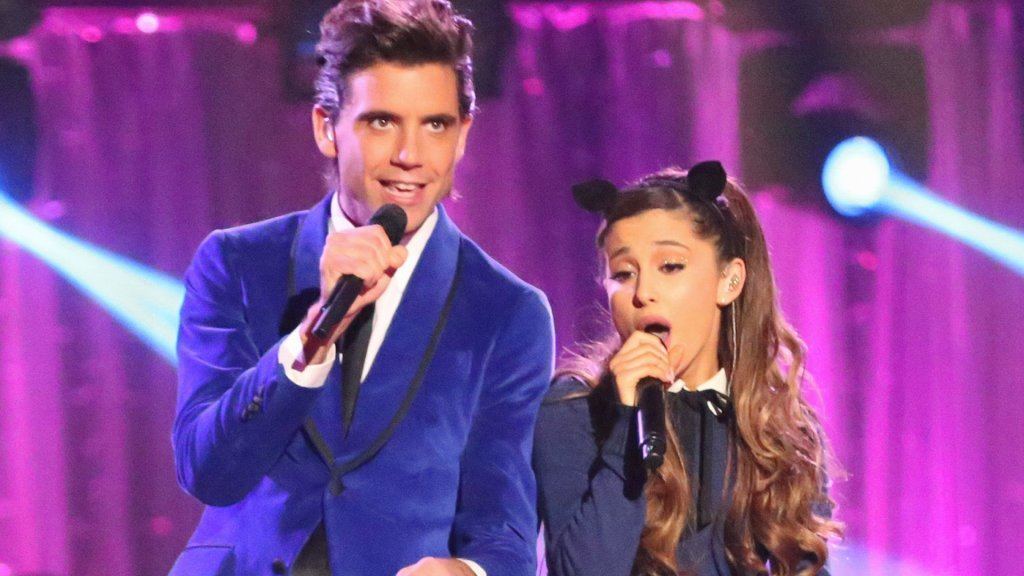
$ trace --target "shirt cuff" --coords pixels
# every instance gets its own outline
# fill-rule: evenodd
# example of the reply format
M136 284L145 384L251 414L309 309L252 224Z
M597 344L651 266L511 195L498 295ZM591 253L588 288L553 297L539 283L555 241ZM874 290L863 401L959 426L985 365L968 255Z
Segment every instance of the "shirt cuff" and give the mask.
M300 334L300 327L296 327L285 339L279 347L278 360L284 370L286 376L292 383L305 388L319 388L324 385L332 367L335 357L335 347L333 343L328 350L324 361L318 364L309 364L301 371L293 368L295 361L302 352L302 342Z
M486 572L480 565L475 562L471 560L460 558L455 558L468 566L476 576L487 576Z

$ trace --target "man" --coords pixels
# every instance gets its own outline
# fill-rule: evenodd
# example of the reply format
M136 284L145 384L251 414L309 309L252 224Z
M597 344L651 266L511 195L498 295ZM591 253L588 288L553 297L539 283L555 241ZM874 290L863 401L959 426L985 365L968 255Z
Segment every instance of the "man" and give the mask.
M322 63L313 118L316 146L330 161L329 176L337 189L312 210L211 234L199 249L187 273L179 339L179 395L173 437L179 483L208 507L171 574L324 574L477 575L533 574L535 569L535 482L529 465L533 425L552 370L553 338L550 312L543 295L496 264L456 229L439 203L451 191L453 172L464 150L473 110L468 21L454 14L446 0L345 0L324 17L319 48ZM317 339L309 330L332 287L347 273L365 279L365 288L329 338ZM399 204L409 216L403 241L392 247L381 227L365 223L385 203Z

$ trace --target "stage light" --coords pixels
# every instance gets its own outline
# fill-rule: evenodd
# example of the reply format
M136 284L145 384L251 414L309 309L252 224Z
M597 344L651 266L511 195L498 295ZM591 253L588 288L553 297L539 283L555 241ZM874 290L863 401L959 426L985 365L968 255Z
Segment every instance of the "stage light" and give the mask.
M874 208L880 200L891 176L891 168L885 152L877 142L865 137L856 137L844 141L835 147L826 159L822 173L822 182L828 202L841 214L850 217L860 216Z
M941 232L978 250L1024 276L1024 233L974 214L941 198L932 191L891 167L888 157L880 144L866 137L855 137L842 142L829 154L822 172L822 182L827 199L839 214L851 217L872 213L887 214Z
M160 27L160 20L158 16L151 12L145 12L138 15L135 21L135 24L139 31L145 34L152 34L158 31Z
M172 365L176 364L175 345L178 323L178 314L184 295L184 285L175 278L73 237L41 221L0 190L0 236L8 239L47 264L95 301Z
M829 572L835 576L850 576L866 574L898 574L902 576L934 576L934 573L914 562L890 556L870 549L855 542L848 542L832 547L829 559Z

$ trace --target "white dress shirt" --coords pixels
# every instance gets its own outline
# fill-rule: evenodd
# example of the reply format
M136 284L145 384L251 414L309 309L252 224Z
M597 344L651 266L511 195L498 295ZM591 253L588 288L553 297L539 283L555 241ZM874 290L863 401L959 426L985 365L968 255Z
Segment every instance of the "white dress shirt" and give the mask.
M436 225L438 216L436 208L416 232L404 243L408 251L408 257L405 263L397 269L389 284L376 302L372 323L371 334L361 377L361 381L365 379L379 350L413 272ZM297 326L282 344L279 350L279 361L285 369L287 377L297 385L309 388L322 387L333 365L332 359L335 355L335 349L333 345L322 363L307 365L301 372L292 367L302 348L301 337ZM355 227L341 210L335 196L331 203L331 216L329 224L329 232L349 230ZM340 363L341 357L340 351L337 356Z
M726 396L729 396L729 384L724 369L721 369L709 379L697 387L695 391L714 390ZM682 379L678 379L666 390L671 393L677 393L687 387Z

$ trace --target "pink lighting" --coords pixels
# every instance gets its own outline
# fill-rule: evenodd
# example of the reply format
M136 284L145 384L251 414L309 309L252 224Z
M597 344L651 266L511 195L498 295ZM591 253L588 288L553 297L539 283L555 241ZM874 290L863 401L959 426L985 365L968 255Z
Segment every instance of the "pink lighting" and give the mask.
M16 58L27 60L35 53L36 48L36 44L27 38L18 38L10 41L7 45L7 54Z
M140 31L146 34L151 34L157 32L160 27L160 21L157 15L151 12L145 12L140 14L139 14L135 20L135 25L138 29Z
M878 267L878 258L876 254L870 251L861 251L856 256L857 264L862 268L869 271L876 271Z
M66 208L64 202L55 199L33 198L28 203L28 207L35 216L47 222L56 222L66 214Z
M79 33L79 37L84 41L90 43L96 43L103 39L103 32L99 27L90 25L82 28Z
M251 45L255 43L258 38L258 32L256 26L249 22L245 22L237 26L235 30L235 36L238 41L244 44Z
M558 6L553 5L546 7L545 12L548 19L555 28L562 31L568 31L579 27L587 23L592 17L592 11L588 6L582 5L576 5Z
M680 20L700 22L704 20L706 16L703 8L695 2L685 1L670 1L668 2L639 2L616 5L608 10L608 17L611 22L620 25L624 25L634 22L649 20L662 20L669 21Z
M673 59L669 51L664 49L660 49L653 52L651 55L652 60L655 66L661 68L668 68L672 65Z
M742 182L756 173L743 163L752 118L775 107L810 121L869 116L871 127L893 117L896 101L876 95L887 78L869 69L892 50L920 55L926 82L917 101L924 116L927 184L988 217L1024 226L1024 141L1024 0L932 1L927 19L904 28L822 29L834 67L812 63L797 95L780 79L786 97L752 110L743 75L760 51L800 52L805 36L760 20L759 3L721 0L516 0L508 4L516 39L508 48L502 93L485 102L457 180L465 200L447 205L454 220L502 263L549 295L561 350L605 326L593 239L597 218L575 207L568 190L573 182L603 176L621 185L659 167L718 157ZM809 347L807 370L820 390L823 422L847 476L832 486L849 539L833 550L831 573L909 576L983 576L1012 572L1014 539L1024 532L1024 367L1014 343L1023 341L1024 280L930 232L883 219L846 224L811 200L817 185L770 182L750 190L770 249L783 308ZM29 70L37 117L36 193L22 204L38 219L169 274L182 275L194 250L212 229L311 205L322 189L318 154L308 146L309 108L283 92L275 2L78 2L41 2L41 19L29 33L0 43L0 54ZM0 576L136 574L169 569L194 529L202 506L175 482L168 438L174 411L174 371L94 303L16 243L0 241ZM517 229L539 235L524 242Z
M599 3L549 3L531 2L515 3L511 9L513 18L519 26L529 29L540 29L546 21L559 31L569 31L584 25L597 18L604 18L617 26L645 20L675 20L704 21L706 17L705 11L700 4L687 0L677 0L662 2L628 2L607 7ZM719 1L712 5L712 9L723 13L724 8Z
M526 93L532 96L540 96L544 94L545 90L543 81L539 78L534 77L532 78L528 78L523 81L523 87Z
M150 529L153 534L160 536L166 536L172 533L174 526L174 522L169 518L165 516L156 516L150 519Z

